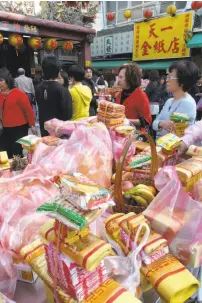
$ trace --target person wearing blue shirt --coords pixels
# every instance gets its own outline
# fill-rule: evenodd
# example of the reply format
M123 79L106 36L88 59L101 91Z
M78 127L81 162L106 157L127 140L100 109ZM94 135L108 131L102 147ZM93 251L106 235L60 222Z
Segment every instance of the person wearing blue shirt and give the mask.
M196 104L194 99L187 92L190 88L193 85L197 82L199 71L198 67L194 63L190 61L181 61L172 64L169 69L169 72L167 78L167 87L169 92L173 94L173 97L167 100L162 110L153 123L153 129L157 132L157 136L160 137L170 132L174 132L175 128L174 123L170 120L170 116L171 116L173 112L182 113L187 115L189 119L189 126L195 122L196 114Z

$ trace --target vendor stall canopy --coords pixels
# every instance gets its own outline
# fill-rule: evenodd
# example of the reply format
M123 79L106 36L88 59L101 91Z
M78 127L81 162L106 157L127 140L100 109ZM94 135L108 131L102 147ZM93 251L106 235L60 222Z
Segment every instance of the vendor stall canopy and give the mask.
M136 62L142 70L165 70L174 62L171 60L159 60L159 61L141 62ZM122 60L118 61L102 61L92 62L92 67L95 68L102 69L119 68L120 66L129 62L128 60ZM202 38L201 40L201 45L202 43ZM177 61L176 59L175 61Z
M187 44L187 48L201 48L202 46L202 33L198 33L196 34L192 37L193 38L189 40Z

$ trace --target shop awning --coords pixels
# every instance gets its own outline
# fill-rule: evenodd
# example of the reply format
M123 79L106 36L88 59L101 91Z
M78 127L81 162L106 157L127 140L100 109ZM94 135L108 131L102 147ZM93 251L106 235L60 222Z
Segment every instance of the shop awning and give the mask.
M135 62L144 70L166 70L173 62L172 60L169 60L165 61L159 61L143 62Z
M177 60L165 60L163 61L159 60L159 61L141 62L135 62L144 70L155 70L153 69L160 70L165 70L175 61L179 61ZM122 65L130 61L131 60L121 60L119 61L98 61L92 62L92 67L94 68L103 69L107 69L118 68Z
M198 33L194 35L191 40L189 40L187 44L187 48L201 48L202 46L202 33Z
M92 62L92 68L103 69L107 69L118 68L122 65L130 61L131 60L122 60L118 61L98 61Z

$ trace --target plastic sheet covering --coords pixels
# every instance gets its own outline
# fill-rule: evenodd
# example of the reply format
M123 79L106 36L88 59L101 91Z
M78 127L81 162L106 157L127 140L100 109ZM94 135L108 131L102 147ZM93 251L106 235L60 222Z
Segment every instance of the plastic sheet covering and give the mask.
M18 258L21 248L39 237L39 229L49 218L34 211L43 203L59 194L58 188L53 183L48 180L49 177L43 169L39 167L37 168L33 166L28 168L19 176L8 178L0 178L0 206L1 210L0 215L0 292L12 299L15 291L17 277L16 272L13 266L13 257Z
M184 190L178 178L174 167L165 167L155 176L155 185L160 192L144 212L144 214L151 223L152 228L159 233L168 241L171 252L175 257L185 265L195 268L202 265L202 203L191 198Z
M14 296L16 285L17 277L17 273L12 263L12 257L9 253L4 251L0 245L0 303L1 301L1 293L10 298L11 298ZM11 302L7 300L7 301L4 302L12 303Z
M57 174L66 172L68 173L75 172L79 172L88 177L99 185L107 188L110 187L112 174L112 162L113 158L111 138L107 129L102 123L97 123L89 127L80 127L74 131L69 140L64 140L64 142L53 150L49 147L39 144L34 153L32 161L32 164L39 164L43 166L46 171L49 171L49 174Z

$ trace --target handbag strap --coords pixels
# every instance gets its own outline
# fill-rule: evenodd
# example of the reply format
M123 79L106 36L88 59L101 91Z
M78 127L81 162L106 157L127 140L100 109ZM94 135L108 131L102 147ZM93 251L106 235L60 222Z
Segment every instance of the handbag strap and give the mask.
M5 105L6 100L7 96L6 96L3 101L2 110L0 114L0 120L4 119L3 118L3 116Z

